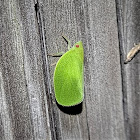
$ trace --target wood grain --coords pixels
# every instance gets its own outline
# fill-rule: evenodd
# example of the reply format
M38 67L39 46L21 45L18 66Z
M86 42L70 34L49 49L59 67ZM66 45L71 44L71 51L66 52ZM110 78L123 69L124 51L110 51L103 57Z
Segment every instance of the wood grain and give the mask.
M86 86L85 86L87 98L87 110L89 126L91 135L91 139L125 139L123 113L122 94L121 77L120 58L118 40L118 36L116 19L115 6L115 1L108 1L104 2L99 0L99 1L90 2L88 5L88 11L89 19L86 21L90 20L88 29L87 33L89 33L87 40L88 48L87 52L86 65Z
M0 3L0 140L88 140L138 140L140 135L139 112L139 62L139 54L127 65L123 64L124 57L133 46L133 43L139 43L139 24L138 20L139 16L139 2L135 0L134 1L108 0L105 1L99 0L32 0L2 0ZM50 57L48 54L64 51L67 51L67 44L61 36L62 33L70 39L72 44L80 40L83 41L85 54L84 65L85 97L82 103L73 107L63 107L57 104L55 100L53 86L53 74L55 66L51 66L51 64L57 62L59 58Z
M129 63L125 65L122 62L123 76L123 83L124 95L125 123L127 138L129 140L138 140L140 136L140 89L140 81L139 77L140 73L139 74L140 64L139 66L140 60L139 61L140 54L138 53ZM123 54L122 61L125 59L129 51L134 47L134 43L137 44L140 42L140 35L139 31L140 27L140 24L138 19L140 18L140 9L139 11L140 2L136 0L132 1L124 1L118 0L118 7L119 11L118 15L119 19L120 39L119 37L121 48L122 46L121 53Z
M1 106L1 131L4 133L1 137L2 140L17 140L21 139L32 140L38 140L51 139L51 134L48 114L48 110L46 102L46 94L44 82L43 65L41 48L39 35L34 6L34 1L20 1L12 0L14 1L8 0L0 2L1 8L1 25L0 32L1 30L0 61L0 82L1 88L0 92Z
M62 32L72 40L72 44L77 41L81 39L84 43L85 55L85 99L83 103L83 107L80 115L72 116L63 111L68 109L57 108L54 97L54 94L52 94L54 102L54 107L56 108L55 113L59 122L55 122L56 126L59 130L58 135L59 139L67 140L72 139L78 140L77 139L83 140L88 139L93 139L100 140L98 139L110 140L115 139L124 140L125 136L123 114L122 94L122 90L120 60L117 26L117 22L115 8L115 1L111 2L111 1L102 2L104 1L70 1L68 0L63 2L59 1L43 1L40 4L42 8L41 12L44 17L43 23L45 30L46 41L46 45L48 53L55 53L59 51L66 50L66 45L60 36ZM54 62L59 59L49 58L49 62L50 64ZM50 67L51 77L52 79L53 75L54 67Z

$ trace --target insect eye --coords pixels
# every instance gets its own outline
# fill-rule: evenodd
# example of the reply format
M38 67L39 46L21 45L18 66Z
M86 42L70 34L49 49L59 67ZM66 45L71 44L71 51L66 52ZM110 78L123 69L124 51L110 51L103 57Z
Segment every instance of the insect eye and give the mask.
M76 47L79 48L79 45L77 43Z

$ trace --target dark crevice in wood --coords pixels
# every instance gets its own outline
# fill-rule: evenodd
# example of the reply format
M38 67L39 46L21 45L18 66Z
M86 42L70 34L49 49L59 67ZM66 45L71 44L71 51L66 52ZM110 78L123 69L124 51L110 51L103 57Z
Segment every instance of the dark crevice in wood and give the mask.
M47 98L48 110L49 115L50 127L52 140L57 140L57 133L58 131L56 130L55 123L54 110L52 100L51 94L52 94L51 86L50 77L49 67L47 55L47 49L45 41L44 27L43 22L43 18L40 10L40 6L38 2L38 0L37 1L35 5L35 9L36 15L38 26L40 39L41 47L42 54L43 64L43 71L44 75L45 89Z
M36 4L35 2L35 7L34 5L35 8L36 16L37 18L38 9L39 11L39 7L38 0Z
M126 74L124 68L125 63L124 62L125 59L124 54L123 48L124 44L123 26L123 21L122 16L123 18L122 13L123 15L122 8L121 0L116 0L116 10L117 18L118 34L119 43L120 59L121 70L122 86L122 90L123 104L123 108L124 122L124 126L126 135L126 139L129 140L129 127L128 112L127 96L126 85L126 78L125 80Z

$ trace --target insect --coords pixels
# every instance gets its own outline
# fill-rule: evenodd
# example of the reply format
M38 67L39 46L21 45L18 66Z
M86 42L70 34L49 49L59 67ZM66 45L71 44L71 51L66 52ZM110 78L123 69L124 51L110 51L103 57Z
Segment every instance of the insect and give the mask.
M64 36L62 36L68 43L68 51L65 53L64 54L60 53L51 56L56 56L63 55L60 58L57 63L55 68L53 80L54 82L54 88L56 101L61 105L64 106L72 106L80 104L83 100L84 96L84 81L83 74L84 56L84 51L82 43L82 41L80 41L74 44L74 45L71 49L71 44L69 40Z
M137 53L140 49L140 42L138 45L134 44L134 46L129 52L125 61L125 63L127 63L132 60L132 59Z

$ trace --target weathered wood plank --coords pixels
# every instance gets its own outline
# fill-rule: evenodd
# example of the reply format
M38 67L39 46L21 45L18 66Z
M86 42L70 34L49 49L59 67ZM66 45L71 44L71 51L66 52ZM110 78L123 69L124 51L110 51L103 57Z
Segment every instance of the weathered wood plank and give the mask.
M105 1L99 0L95 1L73 0L74 1L67 0L63 1L55 0L51 0L47 1L43 0L39 3L40 7L41 17L43 17L42 23L45 33L47 53L54 53L62 51L67 50L66 45L60 36L62 32L72 40L72 44L77 41L82 40L84 44L85 54L85 99L83 103L83 108L80 114L74 115L70 115L65 113L66 111L70 113L69 108L62 108L57 106L54 98L54 91L52 90L52 95L54 111L54 121L56 125L57 132L56 133L58 139L67 140L71 139L76 140L78 139L83 140L87 139L106 140L125 140L124 121L123 116L122 93L121 73L120 64L120 58L118 40L117 23L116 16L115 1L111 1L109 0ZM57 61L59 58L49 58L49 62L50 64ZM50 66L51 80L52 80L54 68ZM53 90L53 82L52 84L52 88Z
M63 1L55 0L41 0L35 5L33 1L21 0L23 1L10 0L0 1L1 10L0 23L0 75L0 124L1 140L15 140L22 139L33 140L31 139L40 140L48 139L57 140L55 139L64 140L86 140L90 139L101 140L125 140L122 98L122 86L119 49L118 40L117 23L116 16L115 1L105 0L107 1L97 0L93 1L77 0L67 0ZM66 42L60 37L63 32L73 43L82 39L84 45L85 53L85 98L83 103L75 107L67 108L62 107L56 104L54 96L52 77L53 77L54 66L48 68L48 59L50 64L57 61L59 58L50 58L46 53L55 53L59 51L67 51ZM131 108L132 101L130 97L127 103L131 102L130 107L129 105L131 117L133 116ZM136 134L139 133L139 128Z
M124 94L124 99L125 113L125 117L126 123L125 123L127 135L127 139L130 140L139 140L140 136L140 80L139 76L140 74L139 69L140 71L140 64L139 66L140 60L140 53L138 53L133 59L132 61L125 65L122 65L123 71L123 78L124 84L123 82ZM140 3L138 0L130 1L124 0L126 1L118 0L117 0L118 4L119 11L118 15L119 21L120 37L120 45L122 48L122 54L124 54L123 58L122 56L122 61L124 61L125 60L127 55L130 50L134 45L134 43L138 44L140 41L140 32L139 34L140 24L139 20L140 18L140 13L139 6L140 8Z
M89 21L87 33L88 33L87 41L88 47L86 63L86 86L85 86L87 98L87 110L89 129L91 134L91 139L104 139L108 140L115 139L124 140L125 138L123 113L122 96L121 75L120 62L120 58L118 40L118 36L116 18L116 12L115 1L106 0L108 1L97 0L99 1L89 1L88 6L88 12L87 10L89 16L86 21L90 20Z
M67 33L71 33L70 39L72 40L72 44L74 43L76 36L75 32L73 31L78 27L76 22L77 19L75 18L76 14L74 8L75 10L75 5L74 3L70 1L66 1L62 2L63 1L42 1L42 4L41 1L39 5L40 9L40 15L42 20L43 17L42 24L44 30L45 28L45 32L44 32L46 40L46 46L48 53L55 53L58 51L67 50L66 43L61 36L62 33L69 37ZM54 118L56 138L57 139L62 140L60 139L67 140L71 139L76 140L87 140L89 139L86 115L85 102L76 107L66 108L59 106L57 106L55 101L53 89L51 97L52 96L54 112ZM59 59L57 58L49 58L50 62L50 64L57 61ZM53 76L54 66L52 67L50 66L51 77L51 81ZM77 38L77 42L80 38L80 36L78 40ZM69 25L69 26L66 25L70 24ZM74 10L69 10L72 9ZM52 84L53 86L53 81Z
M1 138L3 140L17 140L21 139L32 140L40 140L51 139L51 134L49 122L48 111L48 107L46 103L46 94L44 82L43 65L40 38L38 31L38 25L36 21L36 15L33 0L30 1L26 0L19 1L13 0L7 0L3 1L0 1L1 10L0 19L1 19L0 26L0 62L0 105L1 103L0 110L1 125L0 128L2 133Z

